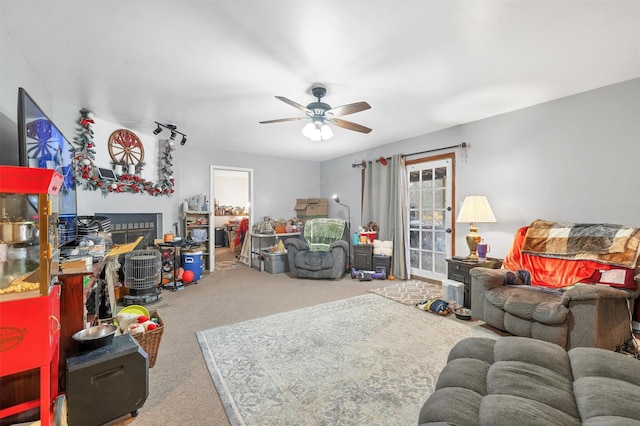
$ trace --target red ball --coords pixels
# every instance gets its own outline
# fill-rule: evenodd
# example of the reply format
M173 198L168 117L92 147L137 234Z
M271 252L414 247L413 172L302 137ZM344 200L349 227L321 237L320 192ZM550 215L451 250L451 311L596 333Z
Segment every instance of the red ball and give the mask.
M193 271L189 270L185 270L182 276L182 280L184 283L188 283L192 282L195 276Z

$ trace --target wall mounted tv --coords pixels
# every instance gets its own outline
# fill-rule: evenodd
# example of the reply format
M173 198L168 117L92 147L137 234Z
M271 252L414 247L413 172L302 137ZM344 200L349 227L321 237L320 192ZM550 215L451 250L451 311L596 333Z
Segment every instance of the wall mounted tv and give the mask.
M20 147L19 151L22 155L21 166L55 169L64 176L63 186L59 194L59 204L58 208L59 222L59 241L61 245L76 238L76 226L77 206L75 185L72 168L73 147L56 126L31 97L24 88L19 88L18 105L18 142Z

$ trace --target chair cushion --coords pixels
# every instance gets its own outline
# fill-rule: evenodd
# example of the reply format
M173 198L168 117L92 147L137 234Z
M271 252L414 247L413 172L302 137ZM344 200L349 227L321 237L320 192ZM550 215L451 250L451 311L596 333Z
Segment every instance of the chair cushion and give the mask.
M296 255L294 261L295 268L312 271L319 271L332 268L334 264L334 256L329 252L322 252L304 251L306 252L301 252Z

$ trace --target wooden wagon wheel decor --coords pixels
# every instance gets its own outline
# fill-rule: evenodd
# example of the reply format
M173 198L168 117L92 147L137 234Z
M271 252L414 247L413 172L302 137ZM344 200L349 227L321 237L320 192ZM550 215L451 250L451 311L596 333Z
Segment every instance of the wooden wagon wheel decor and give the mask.
M109 153L113 161L118 164L127 165L131 164L136 165L142 165L144 162L144 148L142 143L136 134L126 129L120 129L113 132L110 136L108 142L108 147Z

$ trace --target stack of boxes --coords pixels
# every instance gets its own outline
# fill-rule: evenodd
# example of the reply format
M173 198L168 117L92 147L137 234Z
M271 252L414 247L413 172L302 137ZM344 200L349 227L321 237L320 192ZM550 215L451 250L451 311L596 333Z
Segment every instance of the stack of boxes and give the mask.
M328 217L328 200L325 198L309 198L305 199L297 199L295 208L296 212L296 216L304 223L308 220L316 218L324 218Z

